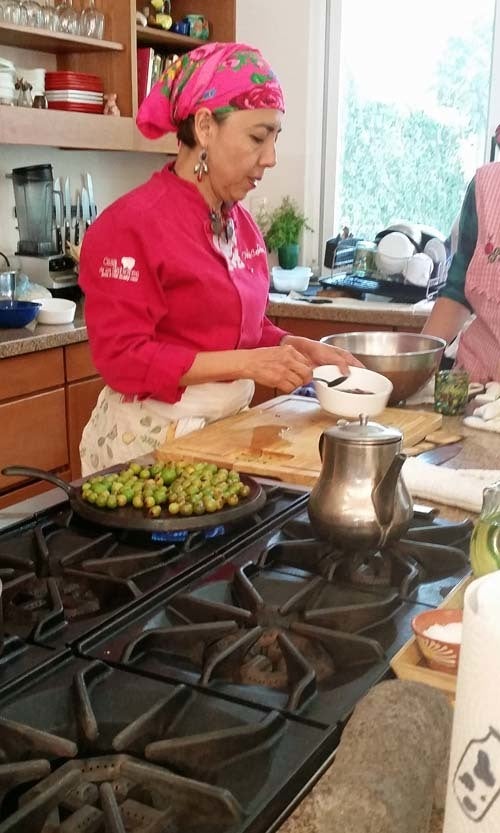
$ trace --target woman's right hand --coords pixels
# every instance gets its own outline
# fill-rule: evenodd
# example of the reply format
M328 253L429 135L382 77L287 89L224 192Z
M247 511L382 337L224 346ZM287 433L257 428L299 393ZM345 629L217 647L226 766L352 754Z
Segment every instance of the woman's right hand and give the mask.
M241 377L250 378L255 382L264 386L278 389L284 393L289 393L301 386L311 382L313 368L305 356L288 343L275 347L257 348L243 351L245 355L244 369Z

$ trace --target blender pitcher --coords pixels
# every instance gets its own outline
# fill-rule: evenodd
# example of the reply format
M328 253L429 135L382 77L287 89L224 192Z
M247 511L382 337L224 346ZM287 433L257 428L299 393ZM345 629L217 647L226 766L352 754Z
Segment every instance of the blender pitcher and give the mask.
M12 176L17 219L20 240L17 254L25 255L42 256L56 254L53 236L53 180L52 167L49 163L13 169Z

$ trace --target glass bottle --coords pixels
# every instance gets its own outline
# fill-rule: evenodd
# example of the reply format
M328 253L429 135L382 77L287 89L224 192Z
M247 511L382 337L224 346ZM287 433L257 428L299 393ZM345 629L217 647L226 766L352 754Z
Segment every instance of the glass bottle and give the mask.
M494 484L485 488L483 492L483 502L481 512L472 534L470 548L470 558L473 575L477 578L500 568L500 480Z

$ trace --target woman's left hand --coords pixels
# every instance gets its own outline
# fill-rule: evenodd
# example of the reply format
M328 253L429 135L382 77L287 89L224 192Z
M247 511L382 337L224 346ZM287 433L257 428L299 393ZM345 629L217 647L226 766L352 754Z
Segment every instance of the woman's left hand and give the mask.
M338 366L340 372L345 375L349 375L349 366L364 367L364 365L347 351L315 340L297 336L289 335L282 339L281 344L290 344L305 357L310 364L312 368L323 365L334 365Z

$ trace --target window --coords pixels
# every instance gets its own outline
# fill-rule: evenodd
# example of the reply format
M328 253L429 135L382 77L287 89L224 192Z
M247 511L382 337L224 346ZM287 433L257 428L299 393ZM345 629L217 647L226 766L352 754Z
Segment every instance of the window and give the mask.
M495 0L421 0L418 4L404 0L331 0L329 28L329 101L325 147L324 194L324 233L328 238L345 224L355 233L370 238L392 221L403 218L430 225L447 235L459 211L465 189L476 168L489 158L491 126L488 120L490 93L496 81L491 72L495 40Z

